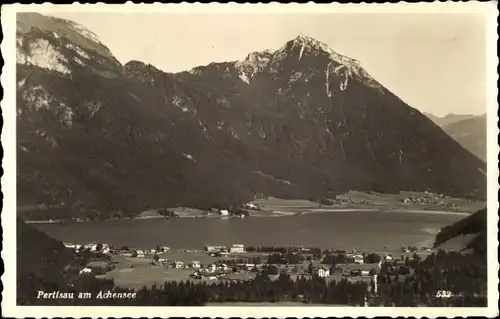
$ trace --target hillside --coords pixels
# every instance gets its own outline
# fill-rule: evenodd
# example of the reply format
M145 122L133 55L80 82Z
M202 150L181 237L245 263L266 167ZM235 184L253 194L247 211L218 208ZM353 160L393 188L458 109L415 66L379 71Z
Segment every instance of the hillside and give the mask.
M473 118L462 120L443 126L443 130L447 133L461 145L482 160L486 162L486 115L482 115Z
M73 262L73 252L65 247L62 243L29 226L17 218L17 238L16 242L17 254L17 300L18 304L30 304L37 294L37 290L43 290L50 291L63 285L63 278L62 273L64 268Z
M403 190L428 191L459 197L485 198L485 163L466 151L426 117L406 104L366 72L358 61L340 54L315 39L300 35L276 50L250 53L244 60L212 64L176 74L167 73L139 61L131 61L122 66L92 32L70 21L29 13L18 14L17 116L18 138L18 208L25 218L37 219L87 215L99 217L133 215L151 208L181 206L202 208L220 204L224 206L236 205L252 199L259 193L285 198L330 198L350 190L392 192Z
M440 231L436 237L434 247L446 248L447 247L456 250L460 250L471 249L478 253L485 254L487 250L486 244L487 242L486 236L487 209L484 208L463 219L451 225L447 226Z

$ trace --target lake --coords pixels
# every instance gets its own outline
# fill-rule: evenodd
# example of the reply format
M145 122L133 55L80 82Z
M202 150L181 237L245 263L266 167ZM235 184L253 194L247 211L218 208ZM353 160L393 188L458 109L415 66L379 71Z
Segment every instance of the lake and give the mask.
M82 244L97 241L119 246L124 245L137 248L151 248L157 245L168 246L175 249L184 248L201 248L207 245L229 245L235 243L250 245L270 246L303 245L309 247L348 249L357 248L367 251L384 251L401 248L401 246L416 245L430 246L438 229L465 217L459 214L414 213L391 211L345 211L341 212L330 212L273 218L262 218L252 217L244 219L206 219L202 218L186 219L157 219L97 221L81 223L59 224L32 224L50 236L63 241Z

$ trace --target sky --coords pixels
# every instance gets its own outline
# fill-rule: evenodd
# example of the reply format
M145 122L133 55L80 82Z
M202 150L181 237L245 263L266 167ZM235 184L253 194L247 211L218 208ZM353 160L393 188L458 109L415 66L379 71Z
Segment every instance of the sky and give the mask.
M176 72L215 62L242 60L251 52L267 49L277 49L300 34L312 37L327 44L335 51L359 60L361 64L372 76L411 106L434 115L443 116L449 113L462 114L481 114L486 112L486 94L485 25L482 16L474 14L400 14L282 13L146 13L58 12L51 15L79 22L98 35L100 39L122 63L137 60L149 63L166 72Z

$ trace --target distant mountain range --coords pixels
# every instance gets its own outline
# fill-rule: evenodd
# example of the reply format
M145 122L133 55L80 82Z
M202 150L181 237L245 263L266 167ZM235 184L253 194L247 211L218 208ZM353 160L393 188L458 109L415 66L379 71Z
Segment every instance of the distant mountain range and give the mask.
M441 127L464 120L470 119L473 118L478 117L478 115L466 114L458 114L450 113L444 116L437 116L430 113L424 112L423 114L425 115L435 123Z
M396 192L401 190L430 191L453 196L484 198L486 189L485 163L468 152L425 116L405 103L367 73L357 61L336 52L321 42L300 34L276 50L250 53L244 60L213 63L176 74L167 73L140 61L132 61L122 65L91 31L73 22L32 13L19 13L17 27L17 80L18 202L25 215L45 213L52 217L87 214L106 215L133 215L150 208L176 206L209 207L215 204L236 205L252 199L258 194L289 198L332 198L337 194L350 190Z
M461 145L482 160L486 162L486 115L463 115L449 114L443 117L438 117L428 113L423 113L438 125L447 133Z

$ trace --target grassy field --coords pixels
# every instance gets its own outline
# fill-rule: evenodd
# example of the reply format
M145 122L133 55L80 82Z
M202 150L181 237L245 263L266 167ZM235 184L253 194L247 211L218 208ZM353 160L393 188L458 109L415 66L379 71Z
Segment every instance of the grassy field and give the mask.
M370 193L355 191L349 191L348 193L337 196L337 200L343 201L345 203L336 203L332 205L323 205L307 200L295 200L282 199L270 197L266 199L259 199L254 201L254 203L263 206L262 211L251 211L251 216L266 217L290 216L301 212L306 214L313 213L322 213L353 209L358 210L387 210L417 212L460 212L469 213L477 211L485 206L485 202L464 199L452 198L439 198L439 203L426 202L420 203L404 203L403 200L411 197L416 198L425 198L426 195L416 192L401 192L398 194L392 194Z

